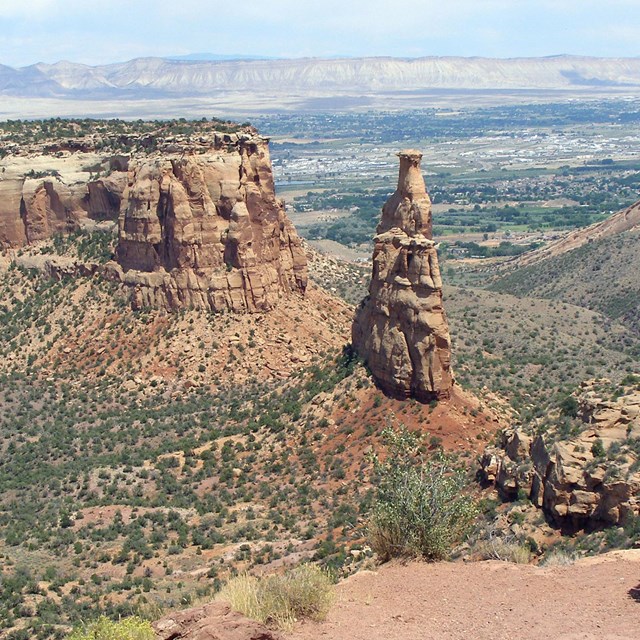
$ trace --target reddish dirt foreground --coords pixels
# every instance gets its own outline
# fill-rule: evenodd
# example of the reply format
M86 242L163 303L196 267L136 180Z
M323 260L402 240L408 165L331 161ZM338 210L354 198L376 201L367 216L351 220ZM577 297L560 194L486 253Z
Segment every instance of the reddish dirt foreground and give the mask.
M582 560L570 566L540 567L492 561L469 563L418 563L385 565L376 572L361 572L338 585L338 599L326 621L319 623L303 623L285 637L289 640L415 640L431 639L516 640L605 640L640 640L640 549Z

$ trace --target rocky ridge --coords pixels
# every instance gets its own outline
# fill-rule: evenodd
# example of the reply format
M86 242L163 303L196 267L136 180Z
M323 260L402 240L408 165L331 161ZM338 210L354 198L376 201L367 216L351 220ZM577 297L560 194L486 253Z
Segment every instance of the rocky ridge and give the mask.
M611 392L603 387L604 381L585 381L575 399L576 424L568 436L562 433L560 425L540 435L532 435L516 427L503 431L500 446L486 449L481 462L481 476L484 481L495 486L503 499L513 500L524 496L544 512L553 523L569 530L588 529L625 524L629 515L640 515L640 391L637 385L625 388L621 395L612 399L606 399Z
M38 64L16 69L0 65L0 92L8 95L39 96L92 97L198 95L223 91L262 93L300 92L316 95L341 92L370 93L394 90L459 89L560 89L578 91L618 90L635 93L640 83L640 64L636 58L598 58L582 56L550 56L542 58L515 58L507 59L448 57L401 58L381 57L331 59L311 58L270 60L182 61L154 58L140 58L121 63L95 66L62 62L54 64Z
M442 303L442 285L435 242L431 238L431 204L420 169L421 153L412 149L399 152L400 166L397 189L384 205L381 220L374 239L373 268L369 293L357 311L352 330L353 344L365 360L378 384L387 393L396 397L414 397L422 401L448 397L453 383L449 331Z
M583 228L571 231L563 238L532 251L526 253L509 263L509 269L515 265L522 267L537 263L551 257L563 254L600 239L640 228L640 201L630 206L613 214L604 220Z
M0 247L18 247L91 225L100 220L118 220L118 243L115 258L100 271L131 290L133 306L172 309L193 307L214 311L264 311L273 308L281 298L294 293L303 294L307 284L306 258L301 242L284 211L284 204L276 198L267 140L248 127L238 131L222 132L210 130L187 136L131 135L108 139L89 135L54 146L42 145L26 154L14 149L4 158L0 183Z

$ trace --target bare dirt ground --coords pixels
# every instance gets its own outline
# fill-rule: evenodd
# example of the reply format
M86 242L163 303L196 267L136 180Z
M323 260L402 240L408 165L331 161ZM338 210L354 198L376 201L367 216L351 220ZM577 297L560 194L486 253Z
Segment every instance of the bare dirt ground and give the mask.
M539 567L492 561L472 563L418 563L385 565L376 572L360 572L338 586L338 599L326 621L319 623L304 623L285 637L289 640L424 640L430 639L517 640L621 640L640 639L640 549L581 560L570 566Z

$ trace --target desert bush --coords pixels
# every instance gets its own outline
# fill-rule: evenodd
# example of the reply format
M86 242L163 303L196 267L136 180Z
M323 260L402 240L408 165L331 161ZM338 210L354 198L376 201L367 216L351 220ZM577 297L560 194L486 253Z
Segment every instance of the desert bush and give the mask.
M233 608L250 618L284 629L290 629L295 621L301 618L309 618L315 620L321 620L325 618L334 600L334 587L328 574L315 565L303 564L280 575L276 574L259 577L243 574L229 581L218 594L218 599L228 601Z
M454 544L464 538L477 513L475 501L463 491L466 484L464 471L453 467L449 459L440 451L425 461L420 454L421 447L417 436L404 428L398 431L387 428L382 432L388 451L384 462L374 456L374 482L378 488L368 526L368 533L371 546L382 561L401 556L416 556L431 560L443 559L448 555Z
M593 442L591 449L592 454L596 458L601 458L605 456L606 452L604 448L603 441L599 438Z
M103 616L97 620L81 628L75 630L69 635L67 640L154 640L155 636L154 632L149 622L138 617L132 617L123 619L119 621L113 621Z

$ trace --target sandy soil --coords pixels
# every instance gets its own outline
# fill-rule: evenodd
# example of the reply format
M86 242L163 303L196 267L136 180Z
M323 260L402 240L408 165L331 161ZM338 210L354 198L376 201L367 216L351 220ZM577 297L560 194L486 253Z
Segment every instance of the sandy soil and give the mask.
M529 565L517 565L494 561L471 563L412 563L408 565L390 564L375 572L360 572L338 586L339 599L324 623L303 623L292 633L285 636L289 640L316 640L320 638L335 640L420 640L424 639L523 640L621 640L640 639L640 549L578 561L575 565L543 568Z

